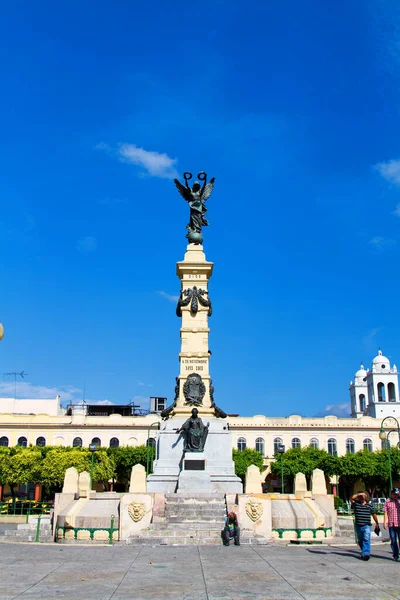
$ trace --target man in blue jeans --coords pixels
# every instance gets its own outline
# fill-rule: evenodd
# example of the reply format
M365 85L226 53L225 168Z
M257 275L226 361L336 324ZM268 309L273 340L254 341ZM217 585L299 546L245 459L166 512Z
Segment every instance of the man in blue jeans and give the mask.
M367 562L370 558L370 547L371 525L371 515L377 526L379 526L376 514L372 504L367 502L367 493L360 492L353 495L351 499L352 504L351 507L354 512L355 520L355 527L358 541L361 551L361 559Z
M389 500L387 500L384 506L384 529L389 528L389 533L391 541L391 546L394 560L398 562L399 558L400 525L400 495L397 487L391 490L391 496Z

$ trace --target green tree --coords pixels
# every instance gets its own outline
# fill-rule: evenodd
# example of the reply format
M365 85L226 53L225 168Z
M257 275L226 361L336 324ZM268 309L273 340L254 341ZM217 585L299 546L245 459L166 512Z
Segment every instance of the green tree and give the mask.
M244 450L233 449L232 455L235 465L235 472L238 477L240 477L243 482L246 475L247 469L250 465L255 465L261 470L263 466L263 457L261 453L254 449L247 448Z
M41 454L40 450L35 447L14 447L12 448L3 448L0 457L1 466L0 467L0 483L5 484L9 484L12 495L14 495L14 486L20 484L25 484L29 482L40 483L40 478Z
M308 485L310 485L312 471L317 468L323 470L326 476L331 476L337 473L338 465L338 458L329 454L326 450L313 448L310 446L302 447L288 449L281 457L278 454L275 456L276 460L271 466L271 471L274 476L281 476L281 460L282 458L283 473L284 479L289 485L293 485L294 476L298 473L304 473L306 477Z
M115 448L109 448L107 451L110 456L113 459L115 467L115 477L118 482L126 486L129 485L132 467L137 464L142 464L146 469L148 462L153 462L155 455L155 447L142 445L140 446L122 446Z
M41 482L49 488L52 486L61 486L63 482L66 470L71 467L75 467L79 473L83 471L90 472L91 466L91 453L88 449L80 448L74 448L54 447L50 449L47 449L41 463ZM93 481L102 482L106 490L108 480L115 476L115 466L113 458L109 456L106 449L100 449L95 452L94 460Z

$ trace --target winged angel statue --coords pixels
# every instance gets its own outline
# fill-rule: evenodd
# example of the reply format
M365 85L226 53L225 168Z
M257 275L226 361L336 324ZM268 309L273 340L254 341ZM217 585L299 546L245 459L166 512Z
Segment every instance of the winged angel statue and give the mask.
M207 184L207 174L203 172L198 173L198 179L200 180L195 182L190 189L189 182L193 175L189 172L185 172L183 176L185 180L185 186L177 179L173 180L181 196L189 203L190 211L190 222L186 227L188 231L187 236L189 243L198 244L203 244L202 229L203 226L208 226L208 222L205 216L207 210L205 206L205 202L210 196L213 190L215 179L213 176ZM204 184L202 185L198 182L200 181Z

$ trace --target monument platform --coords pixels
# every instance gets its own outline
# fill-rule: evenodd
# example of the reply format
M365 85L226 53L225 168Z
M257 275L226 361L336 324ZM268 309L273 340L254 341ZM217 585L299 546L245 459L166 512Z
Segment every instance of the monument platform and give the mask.
M243 487L241 480L235 474L232 452L231 434L228 428L227 421L222 419L210 418L209 423L208 435L203 452L184 452L184 436L176 433L186 420L180 417L176 417L163 423L157 437L157 455L154 464L154 473L147 478L147 492L173 493L179 491L217 492L230 493L242 493Z

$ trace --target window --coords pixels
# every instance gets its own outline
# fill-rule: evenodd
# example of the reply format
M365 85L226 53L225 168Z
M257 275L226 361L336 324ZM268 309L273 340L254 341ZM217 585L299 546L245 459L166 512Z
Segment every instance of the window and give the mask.
M241 451L246 449L247 445L246 439L242 437L240 437L237 442L237 446L238 450L242 450Z
M363 442L363 449L371 452L373 451L373 447L372 440L368 438L365 438Z
M146 446L155 448L156 446L156 442L155 438L150 437L146 442Z
M260 437L256 439L255 444L255 448L257 452L258 452L264 456L265 454L265 443L263 438Z
M166 398L156 398L156 412L162 412L166 407Z
M355 453L355 443L353 439L347 439L346 442L346 453Z
M330 438L329 440L328 438L328 453L332 455L333 456L337 456L337 443L335 439L334 438Z
M364 412L366 409L366 399L364 394L360 394L359 396L359 400L360 412Z
M5 436L2 436L0 439L0 446L7 447L8 447L9 443L9 439Z
M100 438L96 437L92 439L91 444L98 446L96 447L101 447L101 442Z
M274 441L274 454L276 454L279 450L279 448L282 444L283 446L283 440L280 438L275 438Z
M73 447L82 447L82 439L79 437L75 437L73 441Z
M118 438L114 437L110 439L110 448L120 447L119 446L119 442Z
M44 437L41 436L36 439L36 446L38 446L42 447L46 446L46 441Z
M300 448L301 446L301 442L299 438L293 438L292 441L292 448Z
M386 395L384 383L380 382L377 384L378 396L378 402L385 402L386 400Z
M312 447L314 449L318 449L319 447L319 442L317 438L311 438L310 443L310 447Z
M18 439L18 443L17 444L18 446L27 447L27 438L23 436Z
M395 390L395 386L394 383L390 382L388 385L388 394L389 402L395 402L396 400Z

